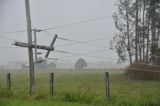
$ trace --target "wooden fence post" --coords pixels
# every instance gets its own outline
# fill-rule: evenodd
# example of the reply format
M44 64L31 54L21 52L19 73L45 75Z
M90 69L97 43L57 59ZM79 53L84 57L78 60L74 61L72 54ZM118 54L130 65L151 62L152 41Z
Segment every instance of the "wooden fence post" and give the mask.
M50 95L54 95L54 73L50 73Z
M109 73L107 72L105 72L105 84L106 92L106 96L110 98L110 89L109 84L110 86L109 77Z
M7 73L7 89L10 94L11 92L11 74L9 73Z

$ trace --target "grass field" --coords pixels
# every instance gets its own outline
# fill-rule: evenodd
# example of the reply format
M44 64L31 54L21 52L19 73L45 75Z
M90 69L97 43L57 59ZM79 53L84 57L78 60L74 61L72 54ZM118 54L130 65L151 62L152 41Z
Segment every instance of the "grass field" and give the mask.
M1 71L0 74L0 106L160 106L160 81L137 81L125 80L124 78L123 71L110 71L110 84L111 98L109 99L105 97L104 75L104 71L56 71L55 74L55 96L50 96L49 93L49 72L47 71L41 72L43 71L37 72L36 73L36 90L35 95L31 96L28 94L29 90L29 76L28 72L24 71L21 71L11 72L12 82L12 93L8 95L6 88L6 71Z

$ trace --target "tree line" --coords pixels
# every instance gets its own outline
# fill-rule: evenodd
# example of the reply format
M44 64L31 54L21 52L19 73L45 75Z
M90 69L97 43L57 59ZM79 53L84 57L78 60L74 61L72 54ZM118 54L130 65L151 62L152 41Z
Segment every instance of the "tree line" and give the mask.
M159 43L160 36L159 38L160 32L160 0L117 0L116 4L117 8L117 12L114 13L113 17L115 22L115 26L117 30L116 34L111 42L111 47L116 50L119 57L118 63L119 62L125 62L129 60L130 64L132 64L135 62L151 63L155 65L159 65L160 63L160 46L159 48L160 42Z

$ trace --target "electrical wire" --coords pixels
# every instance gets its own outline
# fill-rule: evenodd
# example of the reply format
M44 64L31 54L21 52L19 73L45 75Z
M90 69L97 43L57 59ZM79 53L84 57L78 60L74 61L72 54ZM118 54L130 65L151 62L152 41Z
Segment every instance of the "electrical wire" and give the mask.
M69 56L59 57L61 58L65 58L74 57L80 55L94 58L106 60L107 59L114 59L112 58L108 58L96 56L89 55L87 54L91 54L107 51L105 50L95 51L91 52L81 53L82 54L78 53L75 53L63 51L55 50L56 52L66 54L72 54Z
M19 30L21 31L17 31L5 32L1 32L0 35L9 34L19 33L26 32L26 30Z
M59 26L52 27L40 30L43 31L52 30L62 28L69 27L81 24L85 23L92 22L100 20L102 20L112 17L111 15L109 16L105 16L91 19L86 20L73 23ZM28 30L20 30L18 31L13 31L5 32L1 32L0 35L8 34L19 33L25 32Z
M100 41L108 39L108 37L95 39L94 40L80 41L66 38L61 37L57 37L57 39L67 41L69 41L73 43L68 43L57 45L54 46L56 47L69 46L70 45L77 44L81 44L91 46L97 47L106 48L106 46L100 45L91 44L88 42L93 42ZM50 37L54 35L51 34L47 31L45 31Z
M9 40L14 41L19 41L16 39L12 38L0 35L0 38Z
M49 60L62 61L70 62L72 61L64 59L56 58L47 58L45 59Z
M66 46L78 43L81 44L90 46L99 47L106 48L106 46L99 45L91 44L88 42L99 41L97 40L102 40L102 39L93 40L85 41L81 41L68 39L66 38L58 37L58 39L65 40L66 41L70 41L74 43L70 43L59 45L58 45L55 47ZM103 40L105 40L109 38L107 38L103 38Z
M14 49L19 47L0 47L2 49L12 49L13 48Z
M109 38L98 38L100 39L88 40L84 41L80 41L72 40L73 42L72 43L68 43L57 45L54 46L56 47L69 46L69 45L78 44L76 43L81 44L91 46L101 47L105 48L103 47L107 48L104 46L99 45L89 44L89 42L102 41L107 39ZM70 41L71 41L71 40L70 39Z
M52 30L64 28L73 26L86 23L92 22L100 20L103 20L111 17L113 16L103 16L105 17L100 17L86 20L82 21L69 24L58 26L48 28L44 29L41 30L45 31L48 30Z

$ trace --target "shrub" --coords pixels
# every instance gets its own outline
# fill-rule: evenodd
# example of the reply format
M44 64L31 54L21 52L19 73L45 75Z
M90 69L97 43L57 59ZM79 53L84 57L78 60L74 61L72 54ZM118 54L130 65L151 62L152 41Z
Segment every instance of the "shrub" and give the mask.
M160 80L160 66L156 66L146 65L142 63L141 64L137 63L133 63L135 64L130 65L125 71L126 78L128 78L132 80Z

